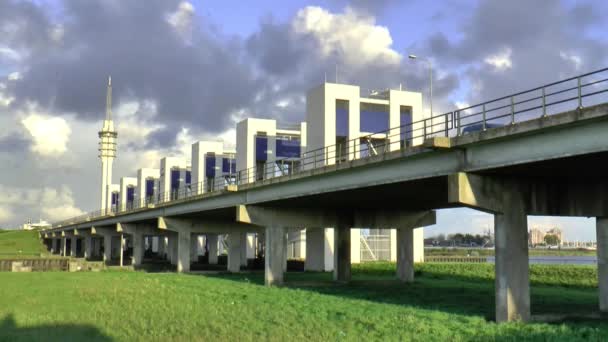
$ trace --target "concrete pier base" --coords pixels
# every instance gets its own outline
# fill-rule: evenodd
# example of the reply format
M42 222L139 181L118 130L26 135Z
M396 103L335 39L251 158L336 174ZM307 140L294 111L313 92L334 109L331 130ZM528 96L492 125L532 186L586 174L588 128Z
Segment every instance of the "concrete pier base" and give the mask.
M334 228L334 242L335 246L334 255L334 281L347 282L351 280L351 236L350 227L346 226L339 226Z
M267 227L265 234L266 249L265 252L265 286L282 285L284 281L284 271L283 271L286 258L286 235L287 231L285 227Z
M601 312L608 312L608 217L596 217L596 229L597 243L598 277L599 307Z
M191 234L187 231L177 233L177 272L190 272L190 267L191 261L190 259L192 247L191 242Z
M514 196L505 195L505 203L509 203L502 214L495 214L495 251L496 255L495 278L496 322L519 321L530 321L530 297L529 274L527 218L521 201Z
M238 232L234 232L229 234L228 239L228 250L227 271L236 273L240 271L242 256L242 252L245 246L243 243L244 241L243 237L244 233Z
M401 281L406 282L414 282L414 229L410 228L402 228L400 229L396 229L397 264L396 271L397 278Z
M216 234L208 234L206 238L207 238L208 258L208 263L214 265L218 263L218 235Z

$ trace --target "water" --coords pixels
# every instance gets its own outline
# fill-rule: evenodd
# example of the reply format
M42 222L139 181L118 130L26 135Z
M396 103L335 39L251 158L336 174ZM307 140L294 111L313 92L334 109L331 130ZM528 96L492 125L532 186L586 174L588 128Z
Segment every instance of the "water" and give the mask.
M588 265L597 265L597 256L529 256L529 264L565 264ZM495 263L495 258L496 257L492 256L487 257L487 262L491 263Z

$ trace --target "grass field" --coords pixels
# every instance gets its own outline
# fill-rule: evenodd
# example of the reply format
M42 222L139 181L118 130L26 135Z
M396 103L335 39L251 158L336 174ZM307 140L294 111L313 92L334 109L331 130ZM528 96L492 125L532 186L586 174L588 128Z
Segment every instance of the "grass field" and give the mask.
M0 259L8 259L24 257L28 258L44 256L49 258L49 254L45 247L38 236L38 232L34 231L14 230L11 231L7 230L0 230Z
M607 320L569 319L558 323L496 324L491 321L494 310L493 266L484 264L422 264L416 266L416 283L405 285L393 281L394 264L378 263L353 267L353 284L339 286L331 282L330 273L287 273L288 286L280 288L264 288L262 273L212 276L113 271L97 273L0 273L0 340L85 340L89 341L134 340L212 340L232 341L267 340L285 341L297 340L316 341L320 340L445 341L484 340L511 341L608 341L608 324ZM597 284L595 267L581 266L549 266L531 265L532 309L534 315L565 313L584 315L597 311Z

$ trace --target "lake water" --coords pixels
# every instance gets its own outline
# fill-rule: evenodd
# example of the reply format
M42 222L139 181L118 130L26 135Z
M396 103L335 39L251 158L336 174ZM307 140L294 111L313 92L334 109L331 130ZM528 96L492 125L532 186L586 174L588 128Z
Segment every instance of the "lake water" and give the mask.
M529 264L566 264L589 265L597 265L597 256L529 256ZM491 263L495 263L495 257L491 256L492 257L487 257L487 261Z

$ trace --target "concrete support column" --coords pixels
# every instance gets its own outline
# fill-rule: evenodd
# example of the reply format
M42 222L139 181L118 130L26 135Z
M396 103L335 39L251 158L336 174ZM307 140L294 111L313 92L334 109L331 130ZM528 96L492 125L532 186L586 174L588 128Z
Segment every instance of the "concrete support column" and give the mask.
M70 249L69 253L70 257L76 257L77 255L77 237L73 236L74 237L71 237Z
M240 237L241 240L239 244L240 246L240 266L247 266L247 262L248 256L247 257L248 243L248 234L246 233L242 233L241 232Z
M342 282L348 282L351 278L351 241L350 226L340 225L334 228L334 242L335 246L334 255L334 280Z
M111 246L112 236L108 234L107 234L103 236L104 242L104 244L103 261L107 264L110 262L111 258Z
M144 237L142 233L135 230L132 235L133 253L133 264L134 266L138 266L142 264L143 257L144 251Z
M410 228L403 228L401 229L396 229L397 267L397 278L404 282L414 282L414 229Z
M64 237L62 240L62 249L61 255L65 257L67 256L67 238Z
M119 266L122 267L123 267L124 263L124 255L125 239L123 234L120 234L120 241L119 260Z
M177 272L189 272L191 260L190 259L192 247L191 242L191 235L190 231L180 231L177 235L178 244L177 245Z
M165 258L166 256L166 240L165 236L157 236L157 248L158 254L161 258Z
M350 252L351 258L351 264L358 264L360 263L361 255L361 232L360 234L361 229L359 228L352 228L350 229L351 241L351 248Z
M84 240L84 258L86 259L90 259L92 256L92 237L90 236L86 236Z
M265 282L266 286L281 285L284 281L284 268L286 257L286 236L287 230L283 227L267 227L265 234Z
M597 248L598 272L599 307L601 312L608 312L608 217L596 217L596 224Z
M218 235L216 234L208 234L207 237L208 259L208 263L210 264L214 264L214 265L218 263Z
M228 240L228 255L227 268L229 272L240 272L240 269L242 257L242 250L244 250L245 245L242 244L244 241L243 237L244 233L239 232L229 233Z
M177 234L173 234L168 237L168 251L169 259L172 265L177 265L178 243L178 238Z
M495 251L496 255L495 262L495 279L496 321L501 322L518 320L525 321L530 320L530 298L529 275L527 217L520 199L510 193L504 193L504 213L495 215Z
M197 262L198 258L198 247L199 235L195 234L190 237L190 262L192 263Z
M317 271L319 272L324 270L325 262L325 228L307 228L305 233L306 235L306 254L305 265L304 267L305 271Z

